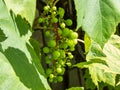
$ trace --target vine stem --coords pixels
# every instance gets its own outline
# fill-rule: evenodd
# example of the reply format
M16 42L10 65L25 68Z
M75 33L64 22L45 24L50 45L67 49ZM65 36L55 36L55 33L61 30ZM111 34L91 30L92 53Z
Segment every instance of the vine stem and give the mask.
M44 27L38 26L37 26L33 29L38 30L44 30ZM54 29L52 28L46 27L48 28L45 29L52 30Z
M56 47L58 47L58 42L59 38L58 31L58 26L55 22L54 26L56 31Z
M54 5L55 7L56 4L59 0L55 0Z
M79 39L77 39L78 42L85 43L83 40Z
M58 48L58 42L59 38L58 31L58 27L57 23L54 23L55 30L56 34L56 48ZM56 70L56 60L53 62L54 66L54 74Z

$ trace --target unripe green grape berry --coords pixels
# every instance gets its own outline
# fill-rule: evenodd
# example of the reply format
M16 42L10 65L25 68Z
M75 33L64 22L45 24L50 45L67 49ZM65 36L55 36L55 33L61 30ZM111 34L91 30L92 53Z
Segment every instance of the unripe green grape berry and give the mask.
M51 19L52 23L57 23L58 21L58 19L54 17L54 18Z
M72 66L71 62L67 62L66 64L68 67Z
M44 22L46 23L43 25L47 27L48 24L49 26L49 18L45 18Z
M62 33L62 31L59 27L58 29L58 34L61 35Z
M50 51L48 47L44 47L43 50L44 53L49 53L49 51Z
M60 25L61 28L65 28L65 23L63 21Z
M55 77L53 81L55 83L57 83L57 79Z
M67 40L66 42L68 46L72 47L74 45L73 40Z
M69 34L69 29L68 28L64 28L62 32L63 32L62 35L64 36L68 36Z
M44 7L44 11L49 11L50 7L49 5L45 6Z
M45 20L43 18L39 18L38 21L40 23L41 23Z
M46 70L46 74L49 75L53 72L53 70L49 68Z
M58 76L56 77L58 82L62 82L63 81L63 77L62 76Z
M45 35L46 37L50 37L51 35L50 31L45 31Z
M67 26L71 26L73 22L72 21L71 19L67 19L65 22Z
M47 26L43 26L44 29L47 29Z
M60 56L61 58L65 58L65 51L63 50L58 51L60 52Z
M73 39L73 42L75 46L77 43L77 39Z
M48 41L47 45L50 47L55 47L56 45L56 41L55 40L52 40Z
M72 45L69 49L70 51L74 51L75 49L74 45L73 47Z
M57 10L57 8L58 7L54 6L53 5L52 10L56 11L54 10Z
M62 68L62 72L58 75L64 75L65 71L65 68Z
M52 83L54 79L52 78L47 79L50 80L48 81Z
M65 72L65 68L62 68L62 71Z
M60 57L60 52L58 51L54 51L52 54L52 58L54 59L58 59L56 58Z
M73 57L72 53L68 52L68 56L71 60Z
M63 18L65 13L65 10L63 8L59 7L58 10L58 14L60 18Z
M56 11L53 11L52 14L52 16L55 16L57 14Z
M58 67L57 69L56 67L56 71L58 74L62 73L62 68Z
M61 48L66 49L68 46L67 42L65 42L61 44Z
M49 78L54 78L54 76L55 75L51 74L50 73Z
M50 64L51 62L51 58L49 56L45 56L45 60L46 64Z
M59 60L59 64L63 66L65 65L65 62L63 60Z
M61 68L61 65L60 64L56 64L57 69L58 68Z
M71 32L70 35L70 39L77 39L78 37L78 33L74 32Z

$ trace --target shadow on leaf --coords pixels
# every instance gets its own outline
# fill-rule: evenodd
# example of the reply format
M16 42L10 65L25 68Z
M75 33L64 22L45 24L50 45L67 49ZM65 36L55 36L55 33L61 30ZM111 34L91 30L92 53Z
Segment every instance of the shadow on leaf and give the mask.
M28 60L28 59L24 53L18 49L17 49L10 47L4 52L4 53L7 58L12 66L16 74L20 79L20 81L22 81L24 85L28 86L27 87L32 89L33 90L45 90L45 88L43 84L40 79L40 77L36 69L33 64L29 63Z
M0 27L0 42L1 42L7 39L7 38L3 32L3 29L2 31Z

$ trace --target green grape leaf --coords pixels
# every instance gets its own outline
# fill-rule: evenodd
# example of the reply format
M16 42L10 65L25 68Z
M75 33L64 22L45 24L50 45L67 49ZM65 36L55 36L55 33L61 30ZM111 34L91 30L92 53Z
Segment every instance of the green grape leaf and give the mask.
M6 6L3 0L0 0L0 12L2 12L0 15L0 35L2 34L3 37L7 37L4 41L0 42L0 81L0 90L21 90L51 90L47 82L46 77L44 71L40 62L40 59L36 54L32 46L29 41L30 38L32 34L30 30L30 26L27 23L22 17L18 15L17 16L11 11L10 13ZM22 23L24 24L19 24ZM3 34L4 32L4 36Z
M85 72L85 73L84 77L86 81L85 80L85 84L86 90L90 90L88 89L92 90L95 90L96 87L92 80L88 70L88 68Z
M83 19L85 13L85 9L87 0L80 0L82 1L78 0L74 0L76 12L77 20L77 25L76 30L77 30L81 27Z
M120 44L119 40L120 42L120 37L116 35L113 35L110 39L105 45L103 51L107 56L107 57L106 61L108 65L112 72L117 73L115 74L120 74L120 67L119 69L120 65Z
M21 0L4 0L5 3L8 9L13 11L16 15L18 14L25 18L30 24L32 26L34 18L35 18L35 12L36 4L36 0L23 0L25 1Z
M120 67L119 69L120 65L120 47L119 49L120 44L119 39L120 41L120 37L116 35L115 35L111 36L111 37L105 45L102 52L102 47L101 50L99 44L96 43L92 44L91 48L88 54L87 55L86 59L88 60L86 61L96 60L96 56L97 58L99 57L100 59L98 60L102 60L101 59L105 61L106 63L106 65L102 63L96 63L96 62L91 64L90 66L89 64L89 71L91 75L91 77L93 81L96 84L94 85L98 85L98 82L104 81L102 82L107 83L113 86L115 85L115 76L118 74L120 74Z
M109 84L113 86L115 86L115 78L116 74L110 72L109 68L105 65L97 63L95 63L90 65L89 66L89 72L91 76L92 80L96 86L100 86L98 84L98 82L103 82ZM108 73L107 71L108 69Z
M90 38L99 44L100 44L101 47L105 46L104 45L115 31L116 29L117 24L120 22L120 0L86 0L88 1L84 0L85 1L87 2L81 5L82 2L79 2L79 0L75 0L76 3L75 4L76 7L80 9L76 9L77 13L77 23L80 23L81 25L78 24L77 28L81 26L82 26L83 30L85 31ZM79 20L79 18L82 19L80 18L85 17L81 20ZM82 13L80 12L84 12L84 14ZM81 23L82 21L82 25Z
M74 67L83 68L87 68L91 65L95 63L101 64L100 63L104 65L107 65L106 61L105 63L105 58L104 57L100 58L102 57L95 57L95 58L90 60L90 61L85 62L81 62L74 65Z
M113 86L115 86L115 78L117 74L120 74L120 67L119 69L120 65L120 37L116 35L112 35L111 37L106 44L105 44L103 49L101 48L99 44L93 41L92 42L91 47L90 45L90 49L86 57L87 61L88 62L82 62L75 65L73 65L79 68L88 68L89 70L89 72L93 81L96 86L98 86L98 82L103 82L109 84Z

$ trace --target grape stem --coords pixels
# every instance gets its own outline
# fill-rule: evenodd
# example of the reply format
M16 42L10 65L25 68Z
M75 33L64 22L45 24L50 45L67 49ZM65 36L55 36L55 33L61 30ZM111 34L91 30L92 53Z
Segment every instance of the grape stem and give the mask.
M58 47L58 42L59 38L58 31L58 26L55 22L54 26L56 31L56 47Z
M39 26L37 26L33 29L36 30L44 30L46 28ZM46 29L51 30L53 30L55 28L51 28L47 27Z
M54 5L55 7L56 4L59 0L55 0Z
M79 39L77 39L78 42L85 43L83 40Z
M56 48L58 48L58 42L59 38L58 31L58 27L57 23L54 23L54 25L56 32L55 30L56 34ZM53 62L54 66L54 73L55 75L56 67L56 60Z

